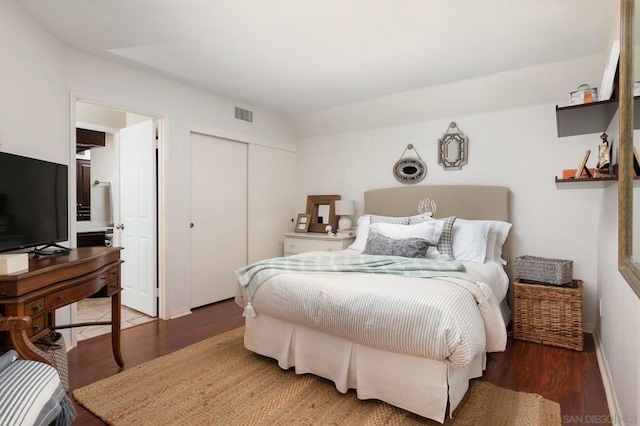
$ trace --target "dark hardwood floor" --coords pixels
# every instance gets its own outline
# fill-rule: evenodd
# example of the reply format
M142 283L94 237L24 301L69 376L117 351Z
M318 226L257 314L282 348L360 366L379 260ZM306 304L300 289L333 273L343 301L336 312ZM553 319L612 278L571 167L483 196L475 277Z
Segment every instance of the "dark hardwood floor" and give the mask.
M519 391L533 392L560 403L564 422L568 424L586 424L601 423L606 420L609 413L595 353L594 343L591 335L585 335L585 347L583 352L579 352L515 340L510 337L506 352L489 354L486 373L482 379L503 387ZM194 310L191 315L168 321L159 320L123 330L122 335L122 352L126 369L210 337L238 327L244 324L241 310L232 299ZM75 389L122 371L111 356L110 335L103 335L79 342L78 346L68 352L70 389ZM103 425L101 421L86 410L77 405L78 417L74 425Z

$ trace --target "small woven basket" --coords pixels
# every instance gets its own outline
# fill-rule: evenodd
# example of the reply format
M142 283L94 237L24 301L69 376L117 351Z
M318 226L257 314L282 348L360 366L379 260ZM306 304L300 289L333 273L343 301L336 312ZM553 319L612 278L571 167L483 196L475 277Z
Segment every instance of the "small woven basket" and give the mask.
M515 262L516 278L524 282L552 284L557 285L564 285L572 282L573 278L573 261L568 260L548 258L525 255L516 258Z

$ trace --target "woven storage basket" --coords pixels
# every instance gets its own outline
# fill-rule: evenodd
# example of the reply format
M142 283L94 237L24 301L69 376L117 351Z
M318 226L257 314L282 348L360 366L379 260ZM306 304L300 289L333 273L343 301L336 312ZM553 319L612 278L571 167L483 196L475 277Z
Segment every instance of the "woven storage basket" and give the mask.
M581 351L584 345L582 315L583 284L582 280L576 280L564 287L536 284L528 284L515 280L514 285L513 338Z
M563 285L569 283L573 280L573 261L569 260L546 258L526 255L515 258L515 262L516 278L530 282L539 283L545 283L557 285Z

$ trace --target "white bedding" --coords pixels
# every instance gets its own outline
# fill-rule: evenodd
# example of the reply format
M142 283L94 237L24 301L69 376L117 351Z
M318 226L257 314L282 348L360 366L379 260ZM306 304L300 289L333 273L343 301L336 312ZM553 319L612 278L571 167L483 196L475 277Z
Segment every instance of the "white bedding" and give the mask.
M314 329L380 350L443 361L457 368L463 368L486 351L503 351L506 344L505 325L494 293L506 294L506 286L495 278L499 276L494 267L481 265L465 265L473 281L457 278L420 278L391 275L366 274L290 273L278 275L265 281L255 293L251 301L254 312ZM243 307L246 302L241 295L236 299Z

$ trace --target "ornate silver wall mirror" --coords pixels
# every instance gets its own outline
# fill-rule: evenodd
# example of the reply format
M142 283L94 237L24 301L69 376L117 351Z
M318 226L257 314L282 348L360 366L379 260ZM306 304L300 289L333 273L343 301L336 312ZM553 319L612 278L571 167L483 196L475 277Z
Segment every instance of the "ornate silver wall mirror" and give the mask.
M460 131L455 122L451 122L447 130L441 139L438 139L438 164L442 165L445 170L457 169L461 169L463 165L467 163L468 155L468 138Z
M407 184L412 184L422 181L426 175L427 167L416 150L417 158L403 158L407 150L411 150L415 148L412 144L408 144L400 158L395 164L393 168L393 175L399 182Z

